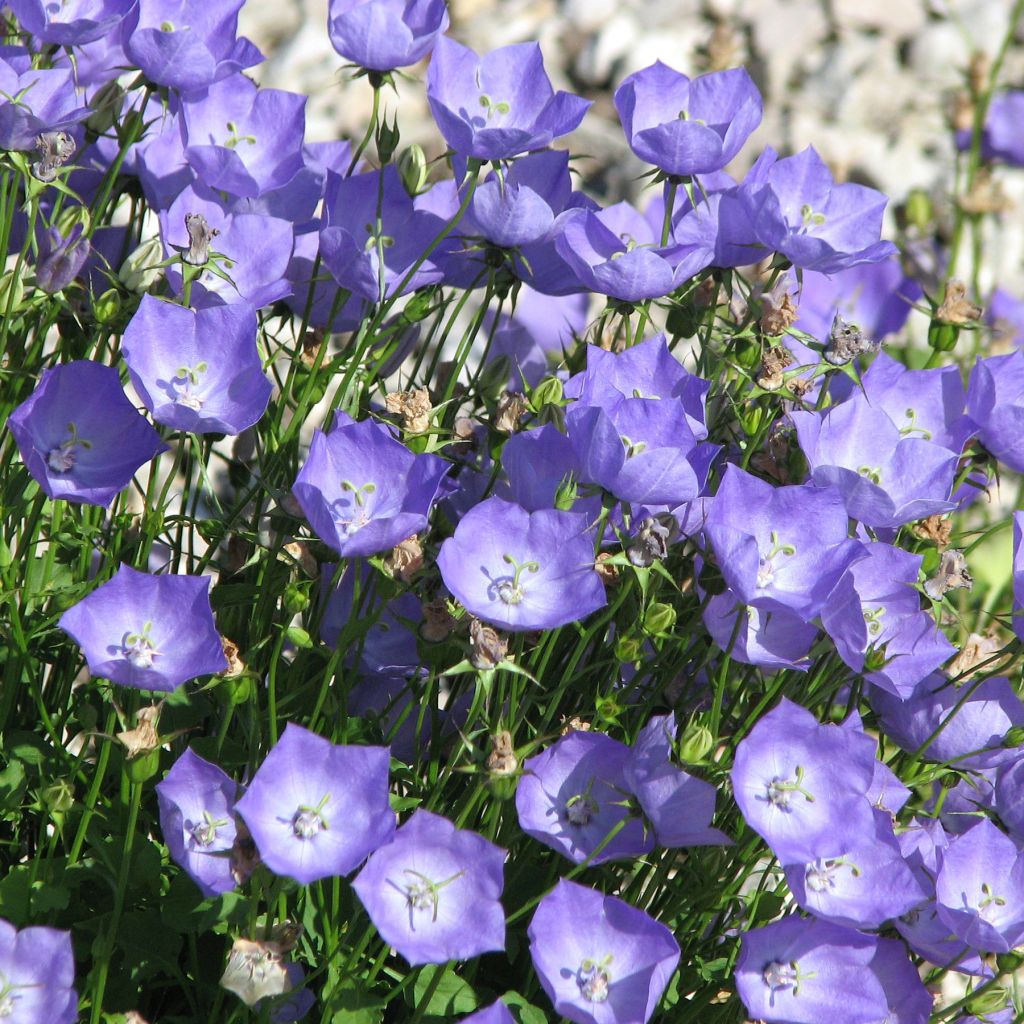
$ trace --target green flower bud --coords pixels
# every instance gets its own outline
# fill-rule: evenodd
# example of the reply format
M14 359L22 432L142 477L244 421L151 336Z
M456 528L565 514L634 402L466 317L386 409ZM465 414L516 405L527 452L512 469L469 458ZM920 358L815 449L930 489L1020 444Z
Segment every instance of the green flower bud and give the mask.
M631 663L637 661L641 657L642 647L642 640L636 637L620 636L616 639L615 646L615 655L617 660L621 663Z
M426 157L422 148L417 143L407 147L401 154L398 161L398 171L406 191L412 196L416 196L426 189L428 170Z
M929 229L933 222L934 212L932 201L926 192L919 188L911 191L906 202L905 211L907 222L923 231Z
M654 634L660 634L668 632L674 625L676 621L676 611L671 605L661 602L654 602L648 608L644 616L644 629L648 632Z
M74 789L69 779L58 779L44 788L41 794L42 801L51 814L65 814L74 806Z
M124 88L115 81L111 81L104 85L93 97L91 104L93 112L85 122L87 128L98 135L105 133L114 126L120 115L126 93Z
M94 300L93 313L98 322L104 324L112 324L116 322L121 309L121 302L117 289L112 287Z
M572 475L570 475L561 481L556 491L555 498L555 509L566 511L571 510L578 496L578 487Z
M80 205L65 207L57 218L55 224L62 238L67 238L73 229L79 224L83 225L83 229L87 234L90 228L91 218L88 208Z
M997 986L986 990L968 1002L966 1008L967 1014L974 1017L983 1018L1001 1010L1009 1003L1009 996L1005 989Z
M310 600L303 587L295 583L289 583L285 589L282 598L282 606L285 612L290 615L294 615L302 612L309 606Z
M138 784L143 783L157 774L160 766L160 748L155 748L125 762L125 772L131 782Z
M490 359L484 367L478 379L478 385L481 392L485 395L495 399L500 396L506 389L512 367L511 359L506 355L501 355Z
M1004 747L1009 748L1015 748L1024 745L1024 727L1017 726L1010 729L1004 737L1002 742Z
M434 302L437 290L436 286L430 286L416 291L402 311L402 318L409 323L418 323L430 315L434 308Z
M548 405L561 406L564 402L564 390L562 381L555 377L545 377L532 391L529 401L530 408L536 413L540 413L543 408Z
M384 119L380 122L376 136L376 143L379 160L382 165L388 163L394 154L400 141L400 135L396 117L394 122L390 127Z
M933 320L929 326L928 337L928 343L935 351L944 352L952 351L956 346L961 329L956 325Z
M125 260L118 273L119 280L129 291L140 293L146 292L161 279L164 273L162 247L160 239L152 238L139 245Z
M314 645L312 640L308 632L300 627L288 627L286 630L286 638L288 642L301 649L311 649Z
M678 750L681 761L688 764L700 764L713 749L715 741L710 729L697 722L691 722L683 732L678 742Z

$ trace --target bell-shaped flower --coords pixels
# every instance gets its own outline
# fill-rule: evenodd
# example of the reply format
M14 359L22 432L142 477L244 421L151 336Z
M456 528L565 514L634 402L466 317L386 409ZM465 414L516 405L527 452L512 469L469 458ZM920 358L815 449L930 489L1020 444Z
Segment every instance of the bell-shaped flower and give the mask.
M234 812L238 786L223 770L188 749L177 760L162 781L156 785L162 834L172 860L183 868L207 897L230 891L238 884L232 873L231 854L237 835Z
M870 701L879 717L882 730L904 750L914 752L923 747L922 756L928 760L954 763L959 768L979 769L996 767L1012 762L1018 755L1016 741L1008 738L1011 730L1024 726L1024 704L1006 677L990 677L964 691L936 673L922 682L914 694L904 700L876 689L870 693Z
M902 944L894 940L878 939L850 928L823 921L792 916L743 934L735 975L738 992L751 1018L783 1024L827 1024L841 1018L845 1024L876 1024L880 1021L898 1020L903 1024L926 1024L931 999L913 970ZM916 1014L891 1017L891 1006L907 998L908 993L916 994ZM922 992L927 999L920 1017ZM903 984L892 985L894 978Z
M529 926L530 953L536 973L556 1012L577 1024L645 1024L654 1013L680 958L679 946L669 929L646 913L617 898L563 879L542 899Z
M993 341L997 344L1005 343L1010 346L1019 346L1024 344L1024 302L1004 289L995 287L986 303L985 316L986 321L993 329Z
M328 30L332 46L341 57L364 69L386 72L418 63L433 47L439 35L447 29L449 21L445 0L330 0L328 12Z
M827 600L821 616L823 626L834 642L842 660L856 672L864 672L868 681L902 698L909 697L918 684L956 653L956 649L939 629L933 617L921 608L920 595L916 587L922 558L888 544L875 542L865 545L866 556L851 565Z
M184 101L181 106L186 158L202 184L236 197L256 197L287 185L304 166L302 151L305 127L305 96L277 89L260 88L245 75L237 73L212 84L202 97Z
M136 6L137 0L63 0L59 5L45 0L8 0L7 5L16 17L21 28L37 41L67 46L78 46L96 40L113 31L125 17Z
M88 361L75 361L45 370L31 396L11 413L7 423L29 472L49 497L102 506L108 506L117 494L129 484L137 469L168 447L125 395L116 369Z
M67 131L86 119L93 112L82 101L75 88L73 72L66 68L33 68L28 52L6 47L0 59L0 149L19 150L35 150L37 138L44 132Z
M944 853L936 880L936 898L939 917L955 935L973 949L984 952L1005 952L1017 946L1024 937L1024 854L1010 838L987 819L982 819L966 832L954 839Z
M835 725L820 725L810 712L784 698L777 707L762 717L737 747L731 776L736 800L748 825L762 836L782 863L807 863L824 856L837 856L874 830L873 808L867 796L874 777L873 741L862 733Z
M900 428L881 407L875 405L859 392L825 412L791 412L801 448L807 459L814 485L841 493L848 515L873 528L890 528L954 509L957 503L950 498L960 453L911 433L912 428Z
M337 745L291 722L258 769L235 809L247 826L265 864L278 875L289 876L304 884L328 877L345 875L355 869L371 852L391 840L395 829L394 813L390 809L388 786L390 759L388 747Z
M351 884L383 940L414 965L469 959L484 953L505 950L505 915L500 899L503 889L503 866L507 852L473 831L458 829L445 818L419 808L395 833L393 840L374 851Z
M745 69L737 68L713 72L691 79L658 61L628 76L616 90L614 100L629 146L638 157L670 175L687 177L721 170L736 156L745 141L761 121L762 105L759 91Z
M459 155L485 161L508 159L549 145L553 140L576 129L591 103L574 94L554 91L544 67L540 46L534 41L502 47L482 56L444 36L438 37L427 75L427 97L435 120L448 145Z
M735 466L728 467L708 515L705 529L726 582L742 602L766 611L789 610L809 622L820 612L836 583L849 566L864 554L862 543L848 537L848 515L841 495L836 489L801 485L775 487Z
M505 442L501 454L501 462L508 479L508 493L511 499L529 512L558 507L558 503L568 501L575 484L581 479L579 460L571 441L552 424L545 424L539 427L514 434ZM571 506L577 512L585 512L595 523L600 513L600 499L597 495L582 497L577 494Z
M26 927L19 930L7 920L0 919L0 1005L14 1024L74 1024L78 1019L78 997L74 989L75 963L70 932L43 926Z
M515 1020L504 1002L499 1000L490 1006L476 1012L461 1020L459 1024L515 1024Z
M703 239L661 246L660 239L647 220L628 203L622 202L599 211L581 209L569 211L560 219L556 247L559 254L573 270L581 284L589 290L629 303L668 295L712 263L714 254Z
M54 294L68 287L80 274L90 254L91 249L89 239L83 236L84 226L80 221L72 227L66 236L62 235L56 226L47 230L40 243L36 271L36 284L45 293Z
M1015 511L1013 515L1013 552L1012 575L1013 609L1012 629L1018 638L1024 640L1024 511Z
M904 860L893 830L891 814L887 811L874 810L874 829L869 833L851 838L849 847L827 857L785 865L786 880L795 900L804 910L833 923L861 929L877 929L887 921L906 913L925 899L926 894Z
M635 797L652 828L658 845L668 848L726 844L731 841L720 831L709 826L715 811L716 790L712 785L690 775L671 762L671 755L676 729L674 717L670 715L653 715L633 743L630 757L624 767L624 777L629 790Z
M1024 472L1024 440L1020 426L1024 418L1024 351L1018 350L1008 354L979 359L971 372L968 388L967 412L978 428L978 438L983 446L1003 464L1016 472Z
M450 464L433 454L412 454L384 425L368 420L358 422L339 414L330 433L314 432L308 458L300 470L292 491L317 534L343 557L363 556L382 552L426 528L428 514L440 494Z
M114 576L61 615L58 625L82 647L91 675L139 689L170 692L190 679L227 670L228 664L212 612L209 596L210 578L173 574L151 575L122 564Z
M273 387L265 376L256 343L257 321L255 309L244 302L196 310L145 295L123 336L122 351L135 389L156 421L185 432L238 434L259 420L266 409Z
M854 183L836 184L828 168L811 146L798 154L779 160L766 170L763 184L752 188L744 194L757 237L768 249L783 255L799 268L831 274L860 263L882 261L898 251L891 242L880 241L883 210L888 200L881 192Z
M991 99L982 135L982 154L986 160L999 160L1011 166L1024 167L1024 142L1019 129L1024 117L1024 89L1009 89L998 93ZM969 150L971 143L970 132L966 132L961 147Z
M213 83L261 62L264 55L247 39L237 36L238 13L244 0L147 0L137 6L138 17L127 28L124 48L132 62L155 84L175 89L184 96L200 95Z
M1024 759L1019 758L1002 767L996 778L995 795L995 808L1001 821L1018 841L1024 838Z
M420 263L406 287L411 290L441 281L443 272L429 259L420 261L425 250L444 227L444 222L434 213L420 208L406 192L394 164L388 164L384 169L346 177L329 173L324 202L324 219L320 234L320 251L324 264L341 287L374 302L392 294L415 264Z
M745 605L729 590L711 597L704 608L703 621L711 637L721 650L728 652L734 660L768 669L787 668L806 671L809 666L809 653L820 630L793 612L778 608L764 611L752 604Z
M549 629L582 619L607 603L603 584L595 569L595 534L586 514L547 509L531 512L494 496L473 507L460 521L452 537L444 541L436 560L446 587L471 613L490 624L513 631Z
M618 859L631 859L654 849L654 838L629 806L631 794L625 771L631 759L630 748L601 733L589 731L572 731L539 754L525 760L516 792L516 808L522 830L577 863L596 864Z

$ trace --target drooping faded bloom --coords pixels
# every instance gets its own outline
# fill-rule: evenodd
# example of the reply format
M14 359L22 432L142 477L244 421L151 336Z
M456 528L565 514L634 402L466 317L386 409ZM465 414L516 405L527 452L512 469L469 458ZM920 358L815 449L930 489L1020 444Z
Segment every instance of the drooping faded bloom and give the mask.
M585 514L544 509L532 513L494 496L475 506L461 519L453 536L445 541L436 560L447 588L470 612L489 623L514 631L554 628L584 617L607 603L604 588L594 566L594 534Z
M89 240L83 237L84 226L80 221L72 227L65 237L53 226L44 234L40 244L38 261L36 267L36 282L39 288L49 294L54 294L68 287L81 272L90 254L91 248Z
M358 422L338 413L333 429L328 433L315 432L308 457L300 470L292 491L317 534L343 557L362 556L379 553L426 528L429 511L439 496L450 465L434 454L412 454L384 425L367 420Z
M248 827L265 864L277 874L292 877L304 885L325 877L348 874L377 848L390 840L396 827L388 796L389 750L383 747L337 745L291 722L261 765L235 808Z
M597 864L612 860L633 858L654 849L654 838L629 806L631 795L625 772L631 758L630 748L601 733L576 731L567 734L538 755L526 759L516 793L516 805L520 826L528 834L577 863Z
M70 932L41 926L18 929L8 921L0 919L0 1011L17 1024L73 1024L78 1018L77 1010L78 998L73 987L75 967Z
M328 15L328 30L332 45L340 56L364 69L385 72L418 63L430 51L439 35L447 29L449 22L445 0L330 0Z
M469 959L480 954L505 949L505 916L500 900L503 888L503 868L506 852L474 832L458 829L449 820L420 808L395 834L393 841L374 851L352 885L382 938L413 965Z
M236 839L234 807L238 786L223 770L188 749L175 763L156 789L160 810L161 830L172 859L185 870L206 896L213 896L235 888L230 855Z
M644 1024L652 1016L681 956L678 944L669 929L645 913L623 901L563 879L541 901L529 926L530 951L535 970L556 1012L579 1024Z
M210 605L209 592L210 578L170 574L152 575L122 565L113 577L62 615L58 625L81 646L91 674L133 688L170 692L183 683L203 675L224 671L228 665Z
M578 96L563 92L555 93L545 71L540 46L533 41L500 48L482 56L442 35L437 39L427 78L427 93L431 111L445 140L458 154L485 161L507 159L543 147L577 127L591 103Z
M745 68L736 68L713 72L693 79L657 61L652 65L628 76L616 90L614 102L631 149L641 159L671 175L688 176L722 170L733 158L762 118L761 96Z
M116 494L129 484L137 469L167 447L149 423L136 411L124 393L116 369L88 361L75 361L45 370L33 394L12 413L7 421L28 470L48 497L103 506L109 505Z
M266 409L273 387L265 376L256 343L257 325L256 310L245 302L196 310L145 295L123 335L122 352L137 392L158 422L186 432L237 434L258 421Z

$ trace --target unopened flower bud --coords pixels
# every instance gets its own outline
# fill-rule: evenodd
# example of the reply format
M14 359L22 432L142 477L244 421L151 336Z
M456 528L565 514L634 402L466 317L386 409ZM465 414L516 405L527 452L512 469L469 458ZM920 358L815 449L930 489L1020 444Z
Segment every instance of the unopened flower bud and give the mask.
M545 377L533 390L529 401L530 409L539 414L545 406L552 405L561 406L564 400L564 388L561 380L556 377Z
M400 143L400 134L396 117L392 125L388 125L385 118L380 121L376 135L376 143L379 160L382 166L390 161Z
M643 624L646 631L652 634L663 634L669 631L676 624L676 610L669 604L661 602L653 602L648 608L644 616Z
M303 587L293 582L287 585L282 596L282 607L285 612L290 615L298 614L305 610L309 605L309 598Z
M426 157L422 148L416 143L406 148L399 157L398 168L401 179L406 190L411 196L415 196L424 191L427 181L428 170Z
M91 105L93 112L86 121L86 127L98 135L105 133L114 126L120 116L125 95L125 89L114 80L107 83L99 89L92 99Z
M680 760L687 764L699 764L704 760L714 747L714 738L710 730L705 726L696 722L691 722L683 732L678 742L678 749Z
M146 292L160 280L164 273L164 268L160 265L163 259L162 244L158 238L151 238L139 245L125 260L118 273L119 280L128 290L137 293Z
M93 314L98 322L105 324L111 324L115 322L121 309L121 300L116 288L112 288L103 293L93 301Z

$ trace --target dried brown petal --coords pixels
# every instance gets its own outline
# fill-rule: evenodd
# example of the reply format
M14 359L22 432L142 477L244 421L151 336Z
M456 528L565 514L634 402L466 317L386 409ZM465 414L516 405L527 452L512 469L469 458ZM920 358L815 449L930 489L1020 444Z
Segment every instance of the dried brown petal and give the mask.
M222 635L221 640L225 656L228 662L228 668L220 674L225 677L232 677L242 674L245 670L245 665L240 656L240 652L238 647L233 641Z
M247 1006L254 1006L261 998L283 994L291 988L280 946L273 942L263 942L240 938L234 941L224 973L220 980L221 986L236 994Z
M952 531L952 520L937 514L926 518L916 525L914 532L921 538L934 541L940 550L944 550L949 544Z
M218 229L211 227L205 217L198 213L186 213L184 219L185 226L189 237L189 247L182 255L182 260L190 265L197 266L202 266L209 262L211 241L220 233Z
M783 377L784 371L796 361L790 351L781 345L772 345L765 350L758 373L757 385L766 390L772 391L780 389L784 382Z
M561 733L563 736L576 731L583 732L591 731L591 724L577 716L574 716L568 719L562 718L563 726Z
M983 312L983 307L974 303L966 298L967 287L963 282L956 279L947 281L944 300L935 312L935 319L944 323L960 325L979 320Z
M283 550L297 562L304 573L310 578L316 578L319 568L308 543L304 541L292 541L284 545Z
M447 600L441 596L422 605L423 621L420 627L420 635L429 642L441 642L451 634L456 625L456 621L449 610Z
M507 641L497 630L474 617L470 623L469 635L470 647L470 663L479 670L488 670L493 668L504 660L507 654Z
M407 538L394 547L385 561L385 566L392 575L405 583L409 583L414 575L423 567L424 561L423 549L418 536L414 535Z
M971 633L958 654L948 665L946 671L952 677L969 678L977 673L978 666L985 662L1000 650L1003 644L996 632L992 630L985 634ZM993 670L993 665L986 665L986 669Z
M786 292L779 303L775 305L773 298L769 296L764 298L762 308L762 313L759 325L763 333L770 336L781 336L796 321L798 314L798 308L793 302L790 294Z
M492 735L492 750L486 761L486 766L489 772L496 775L512 775L517 771L519 762L514 749L510 732L503 730Z
M595 564L595 569L602 581L606 585L613 585L618 583L620 578L620 574L618 566L609 563L613 556L608 552L600 552L597 556Z
M385 396L385 407L389 413L401 417L403 426L406 431L413 433L422 433L428 430L430 426L430 415L432 408L429 392L423 388L410 391L393 392Z
M973 587L973 579L968 571L966 559L963 550L950 548L943 552L938 572L924 583L924 589L929 598L933 600L941 600L946 593L952 590L961 588L969 590Z
M126 747L126 757L130 760L154 750L161 746L161 740L157 731L157 726L164 702L162 701L157 704L140 709L136 714L136 723L133 729L117 733L115 738Z
M511 434L517 430L520 422L528 407L527 400L523 394L514 392L505 392L499 399L494 422L495 429L501 432Z
M968 193L959 197L957 203L964 212L973 215L980 215L1006 212L1014 208L1014 204L1006 194L1000 182L994 178L988 169L984 168L977 173L971 189Z

